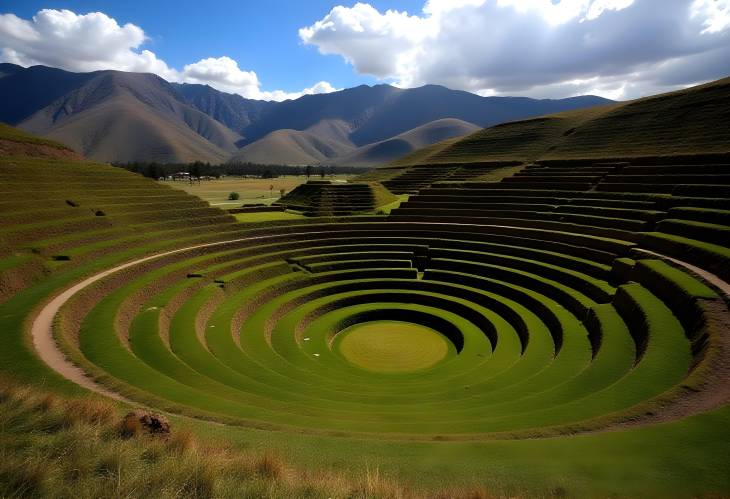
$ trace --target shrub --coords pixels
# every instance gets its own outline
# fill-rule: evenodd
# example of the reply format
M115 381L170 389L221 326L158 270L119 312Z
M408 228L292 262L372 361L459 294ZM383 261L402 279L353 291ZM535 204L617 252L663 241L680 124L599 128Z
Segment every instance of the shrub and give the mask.
M278 479L283 475L284 469L284 463L279 455L268 450L257 462L256 469L260 476L267 479Z
M240 194L236 192L230 192L228 196L228 200L234 201L240 199Z

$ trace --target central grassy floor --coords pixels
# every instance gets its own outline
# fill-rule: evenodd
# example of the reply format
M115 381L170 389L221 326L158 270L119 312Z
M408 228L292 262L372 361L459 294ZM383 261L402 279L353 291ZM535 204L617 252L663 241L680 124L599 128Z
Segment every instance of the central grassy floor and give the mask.
M410 372L429 368L445 358L449 351L448 342L441 334L429 328L416 324L398 321L376 321L355 325L340 333L343 337L339 343L339 351L349 362L364 369L386 373L399 373Z

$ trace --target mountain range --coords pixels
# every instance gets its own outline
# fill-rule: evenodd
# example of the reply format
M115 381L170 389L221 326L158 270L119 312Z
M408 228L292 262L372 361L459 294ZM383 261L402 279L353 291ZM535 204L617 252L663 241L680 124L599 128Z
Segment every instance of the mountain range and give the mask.
M23 67L11 64L0 64L0 121L63 143L91 159L110 162L154 161L159 162L249 162L275 164L319 164L351 166L371 166L394 160L421 148L450 138L459 137L496 124L564 111L584 108L613 102L596 96L583 96L557 100L538 100L521 97L486 97L433 85L410 89L401 89L389 85L361 86L327 94L310 95L282 102L257 101L218 91L207 85L170 83L153 74L106 71L75 73L44 66Z

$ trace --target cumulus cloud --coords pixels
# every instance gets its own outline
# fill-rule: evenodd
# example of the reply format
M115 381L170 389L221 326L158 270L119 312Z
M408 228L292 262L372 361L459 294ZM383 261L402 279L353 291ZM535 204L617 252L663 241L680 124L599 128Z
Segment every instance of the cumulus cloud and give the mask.
M695 0L692 6L692 16L701 19L705 28L701 33L716 33L724 31L730 27L730 1L724 0Z
M256 73L252 71L244 71L240 69L237 62L229 57L224 56L217 58L208 58L184 66L181 77L186 82L208 84L223 91L245 95L254 95L259 92L260 84Z
M235 93L254 99L283 101L289 99L295 99L304 95L328 93L339 90L326 81L321 81L310 87L298 92L285 92L280 90L270 91L262 91L257 74L253 71L245 71L240 69L237 62L229 57L224 56L217 58L208 58L185 66L178 79L187 83L195 83L208 84L224 92Z
M3 57L7 61L24 65L43 64L81 72L113 68L125 71L153 72L165 77L177 77L175 72L148 50L137 50L146 40L144 30L132 24L119 25L116 20L98 12L80 15L68 10L55 10L45 9L38 12L30 21L19 18L13 14L0 15L0 41Z
M340 55L358 71L406 87L435 83L488 95L524 95L554 97L591 93L619 99L635 97L725 76L730 73L730 0L597 0L428 0L417 15L394 10L381 12L365 2L349 7L337 6L321 19L299 31L301 40L318 48L321 53Z
M181 71L170 67L152 51L141 48L148 39L142 28L130 23L122 25L104 13L96 12L81 15L68 10L42 9L30 20L20 18L13 14L0 14L0 61L27 66L41 64L78 72L112 69L125 71L154 73L170 81L208 84L222 91L239 94L248 98L271 100L283 100L296 97L309 93L320 93L336 90L328 82L321 82L300 92L264 91L255 72L241 70L236 61L229 57L207 58L185 66Z

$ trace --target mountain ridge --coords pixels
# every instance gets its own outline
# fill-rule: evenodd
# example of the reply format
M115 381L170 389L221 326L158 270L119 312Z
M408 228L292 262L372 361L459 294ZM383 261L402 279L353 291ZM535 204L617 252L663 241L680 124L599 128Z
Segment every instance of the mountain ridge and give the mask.
M381 83L373 86L363 85L327 94L308 95L281 102L253 100L222 92L206 85L168 82L157 75L116 71L77 73L41 66L26 68L4 63L0 68L0 94L10 97L0 102L0 121L66 144L90 159L114 162L154 161L169 163L194 161L223 162L230 160L291 164L347 164L342 160L354 154L353 161L368 165L391 160L414 149L409 141L381 143L443 119L454 119L481 127L505 121L611 102L594 96L555 100L538 100L521 97L484 97L435 85L405 90Z
M640 157L679 156L698 154L730 154L730 130L727 126L727 120L730 115L730 76L716 81L680 90L629 101L508 122L480 130L463 138L433 144L382 166L412 166L422 164L516 160L524 161L586 159L628 159Z

